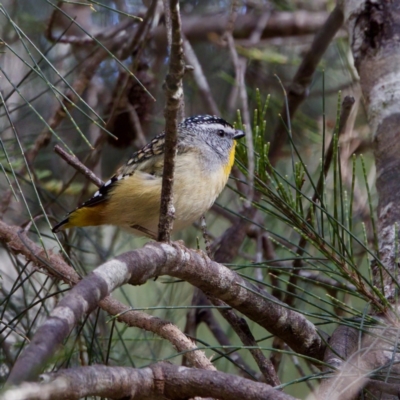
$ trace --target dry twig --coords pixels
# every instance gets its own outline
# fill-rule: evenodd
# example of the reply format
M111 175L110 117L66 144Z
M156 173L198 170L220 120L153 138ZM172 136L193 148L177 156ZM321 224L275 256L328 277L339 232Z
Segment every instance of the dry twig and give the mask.
M343 10L341 5L337 5L328 18L315 37L309 50L303 58L302 62L297 71L287 91L288 103L288 107L284 106L281 113L283 121L287 121L288 117L291 119L299 106L307 96L310 82L317 66L331 41L342 25L344 20ZM275 129L273 138L271 142L269 155L271 164L274 166L279 159L281 154L281 148L285 142L287 136L284 125L279 122ZM287 107L289 111L289 116L286 111Z
M158 237L159 241L170 242L170 235L173 225L174 213L173 198L174 160L177 144L177 132L179 112L182 106L183 93L182 80L185 70L183 54L181 28L181 24L178 0L169 0L169 10L171 22L171 44L169 70L165 80L164 87L166 98L166 104L164 110L164 115L166 123L165 128L165 143L164 164L162 184L160 214Z
M99 178L89 169L77 159L77 157L69 154L58 145L55 145L54 150L58 155L59 155L70 165L85 176L88 179L98 187L104 186L104 182Z

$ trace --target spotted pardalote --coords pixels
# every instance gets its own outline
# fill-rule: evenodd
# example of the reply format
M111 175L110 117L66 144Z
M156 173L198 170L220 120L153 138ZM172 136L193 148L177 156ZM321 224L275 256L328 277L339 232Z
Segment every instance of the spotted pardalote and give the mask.
M234 161L236 140L243 137L244 133L219 117L207 115L201 115L185 119L178 127L178 142L175 160L175 170L173 192L173 200L175 209L174 232L178 231L194 222L210 208L227 183ZM161 133L130 158L128 162L87 201L66 216L67 217L53 228L53 232L72 227L94 226L106 224L119 226L142 235L156 236L158 226L164 157L165 134Z

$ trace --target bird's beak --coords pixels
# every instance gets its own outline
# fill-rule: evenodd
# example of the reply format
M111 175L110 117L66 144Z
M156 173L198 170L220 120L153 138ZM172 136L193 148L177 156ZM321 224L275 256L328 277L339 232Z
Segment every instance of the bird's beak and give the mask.
M236 140L243 138L245 135L245 133L244 132L240 130L236 130L233 138Z

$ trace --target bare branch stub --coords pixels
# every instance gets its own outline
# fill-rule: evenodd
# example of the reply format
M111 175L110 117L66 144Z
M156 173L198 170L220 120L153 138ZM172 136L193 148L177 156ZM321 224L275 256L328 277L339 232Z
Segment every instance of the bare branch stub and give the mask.
M172 37L170 56L169 70L164 83L164 89L166 96L166 104L164 110L164 116L166 121L165 130L165 144L164 165L162 185L160 213L158 240L165 242L170 242L170 235L173 225L174 215L173 196L174 160L177 144L177 132L179 113L182 103L183 96L182 79L185 71L185 67L182 43L181 23L178 0L169 0Z
M104 186L104 182L99 178L88 168L77 159L76 157L69 154L58 145L55 145L54 150L54 151L70 165L85 176L87 178L98 187Z

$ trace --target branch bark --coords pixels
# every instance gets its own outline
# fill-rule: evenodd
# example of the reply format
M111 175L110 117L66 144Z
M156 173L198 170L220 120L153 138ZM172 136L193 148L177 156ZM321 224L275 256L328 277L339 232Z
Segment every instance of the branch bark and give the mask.
M54 150L54 151L70 165L85 176L88 179L98 187L104 186L104 182L99 178L88 168L77 159L77 157L69 154L58 145L55 145Z
M29 346L21 354L9 376L9 383L17 384L25 380L34 379L60 346L71 331L81 319L95 309L99 301L103 299L116 288L126 283L140 285L158 276L167 275L185 280L210 295L217 297L236 309L275 335L280 337L295 351L321 361L323 356L325 344L315 326L302 315L286 308L277 299L246 281L237 274L224 266L210 260L206 255L186 248L179 242L169 244L163 243L151 243L140 249L122 254L100 266L80 282L61 300L48 319L37 331Z
M351 44L355 65L359 74L361 87L367 106L369 121L374 140L374 152L376 160L377 178L376 186L379 198L377 235L379 239L379 256L381 263L377 262L373 269L373 284L383 292L385 297L391 302L396 301L399 281L397 244L400 219L400 186L398 178L400 171L400 114L399 110L400 98L400 75L398 67L400 60L400 4L396 2L389 2L351 1L346 3L346 11L349 21L349 32L351 36Z
M269 385L221 372L192 369L163 362L141 369L118 367L108 367L99 365L66 370L53 374L46 374L42 376L44 383L26 383L17 388L11 389L0 396L0 400L15 400L16 398L28 400L40 400L55 399L60 400L90 396L113 398L128 398L132 400L155 399L184 399L193 398L197 396L217 398L221 400L241 399L246 400L295 400L293 397L274 389Z
M267 13L268 22L264 27L260 35L260 39L266 39L278 37L299 36L313 34L321 28L329 15L325 12L309 12L305 11L285 12L275 11L271 12L268 10L260 14L250 13L245 15L239 14L236 19L235 26L232 32L234 39L246 39L250 38L253 32L257 30L259 26L259 22L265 19ZM229 17L227 14L214 14L203 16L186 16L183 20L183 33L190 42L206 41L217 35L221 36L225 33ZM160 26L154 32L154 39L159 47L165 49L166 39L165 28Z
M117 316L118 321L122 322L130 326L132 326L152 332L167 340L175 347L178 352L185 352L188 363L197 368L215 370L215 368L205 355L203 351L198 350L194 342L185 335L174 325L169 322L156 317L151 316L143 312L131 310L126 306L109 296L97 303L100 307L111 315ZM53 254L50 250L46 252L27 237L21 240L20 228L15 226L9 226L0 220L0 242L4 243L14 254L21 254L28 260L38 267L46 269L48 273L62 280L69 285L75 285L80 281L80 277L73 268L66 264L60 255Z
M174 161L177 145L177 135L179 111L182 106L183 94L182 80L185 70L182 42L180 13L178 0L169 0L169 9L171 24L171 36L170 59L169 70L164 83L164 89L166 96L166 104L164 110L164 116L166 121L165 130L165 145L164 164L162 184L159 227L158 238L159 241L170 242L170 236L173 226L173 221L175 212L173 204L173 189L174 169L175 165Z
M397 177L400 171L399 145L400 131L400 82L398 68L400 60L400 4L396 2L376 2L364 0L343 2L348 22L351 46L355 64L360 77L360 83L366 103L369 121L374 139L374 148L377 172L377 189L379 197L378 212L378 228L375 232L379 241L375 246L378 254L373 267L373 286L380 290L388 302L398 308L398 287L399 283L398 260L398 228L400 220L400 188ZM393 390L397 396L399 391L391 382L397 382L399 357L398 348L398 338L397 315L394 320L382 319L382 324L368 328L368 335L364 332L359 342L359 331L340 326L333 336L339 340L332 342L333 352L327 351L326 361L338 368L338 374L321 384L320 397L324 399L357 399L361 390L368 384L371 397L383 399L393 399ZM372 375L386 383L373 385L368 378Z

